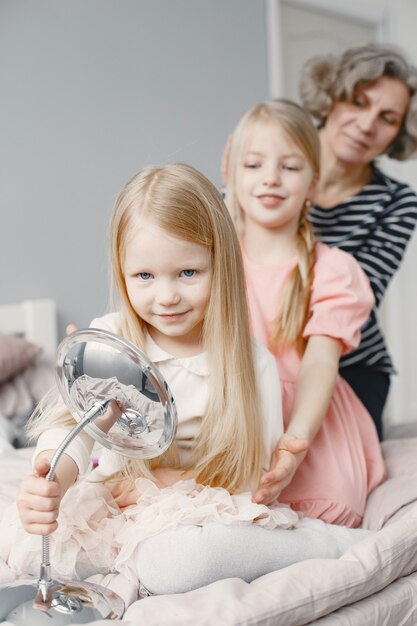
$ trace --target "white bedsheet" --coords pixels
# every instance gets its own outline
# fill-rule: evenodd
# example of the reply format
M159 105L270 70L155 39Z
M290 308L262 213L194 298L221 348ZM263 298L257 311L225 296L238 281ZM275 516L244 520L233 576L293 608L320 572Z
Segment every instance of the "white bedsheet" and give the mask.
M366 518L367 526L377 528L384 524L384 528L352 547L338 560L315 560L305 561L262 577L248 584L239 579L223 580L185 594L158 596L135 600L136 590L119 576L114 575L94 577L94 581L108 586L119 593L129 606L122 620L123 626L143 624L147 626L228 625L299 626L312 623L322 626L364 626L384 624L384 626L414 626L417 622L417 477L417 439L404 439L383 443L389 475L387 482L375 490L370 499ZM0 453L0 514L14 498L21 478L30 471L30 450L7 450ZM0 582L4 583L14 578L5 563L0 563ZM111 620L99 620L94 625L110 625Z

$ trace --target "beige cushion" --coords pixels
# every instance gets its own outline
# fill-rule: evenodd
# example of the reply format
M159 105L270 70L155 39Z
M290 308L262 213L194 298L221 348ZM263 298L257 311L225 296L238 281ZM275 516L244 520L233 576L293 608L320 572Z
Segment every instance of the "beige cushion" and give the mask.
M16 336L0 333L0 383L4 382L12 378L23 370L33 361L37 354L42 351L40 347L22 338Z

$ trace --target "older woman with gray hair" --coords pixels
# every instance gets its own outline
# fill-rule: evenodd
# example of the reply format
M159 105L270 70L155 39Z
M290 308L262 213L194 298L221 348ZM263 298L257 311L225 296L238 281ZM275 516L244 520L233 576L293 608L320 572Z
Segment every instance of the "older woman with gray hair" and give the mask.
M376 298L376 305L368 321L362 329L362 339L359 347L341 359L340 373L349 383L373 417L380 439L383 435L382 415L390 384L390 377L395 370L378 324L376 312L390 281L399 267L417 221L417 196L409 186L385 174L376 164L377 158L384 154L394 159L405 160L417 154L417 69L409 63L398 49L385 45L370 44L350 48L339 56L321 56L310 59L303 67L300 88L303 105L317 121L321 146L321 174L315 201L309 215L318 238L332 246L336 246L352 254L367 273Z

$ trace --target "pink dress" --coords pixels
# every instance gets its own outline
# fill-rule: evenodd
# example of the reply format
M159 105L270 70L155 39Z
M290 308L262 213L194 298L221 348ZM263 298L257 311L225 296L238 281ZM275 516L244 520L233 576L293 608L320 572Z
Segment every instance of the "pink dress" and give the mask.
M281 492L279 500L310 517L319 518L327 522L355 527L360 526L368 494L385 479L385 468L375 427L371 417L346 381L338 376L327 414L303 461L289 486ZM367 278L354 258L341 250L318 243L314 278L311 295L310 316L304 331L305 338L315 335L325 335L341 340L344 354L359 344L361 327L368 317L373 303L373 296ZM296 257L282 265L260 265L248 259L244 253L244 260L253 333L258 340L268 346L281 292L287 276L296 263ZM301 360L295 349L289 348L276 356L282 386L284 427L290 419Z

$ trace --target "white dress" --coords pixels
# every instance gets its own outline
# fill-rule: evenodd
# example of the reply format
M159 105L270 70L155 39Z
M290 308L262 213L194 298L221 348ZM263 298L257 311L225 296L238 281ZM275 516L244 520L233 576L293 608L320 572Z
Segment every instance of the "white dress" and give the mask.
M107 449L99 449L99 468L89 472L93 443L91 437L85 432L74 440L66 451L78 465L82 477L66 494L61 503L58 529L51 537L50 553L55 572L62 576L86 577L94 573L121 572L131 579L135 577L135 565L140 544L146 539L163 531L183 525L203 526L207 524L242 525L255 525L269 529L294 527L298 520L297 514L284 504L271 507L253 503L250 491L232 496L224 489L197 485L194 480L183 480L170 487L159 489L150 479L138 478L135 484L140 494L137 504L122 511L114 500L107 485L96 481L104 478L120 468L120 457ZM187 461L207 403L209 388L209 374L206 354L185 358L177 358L164 352L148 336L146 349L148 356L160 370L169 385L177 406L178 422L176 440L182 463ZM274 357L261 344L254 344L254 362L261 401L264 431L265 467L269 467L270 456L282 431L282 420L280 386ZM40 538L26 533L20 525L15 505L5 515L0 527L0 555L17 574L28 573L38 575L40 557ZM34 458L43 450L56 449L69 430L58 426L43 433L38 440ZM91 327L106 329L117 334L119 330L119 318L117 314L110 314L102 318L93 320Z

